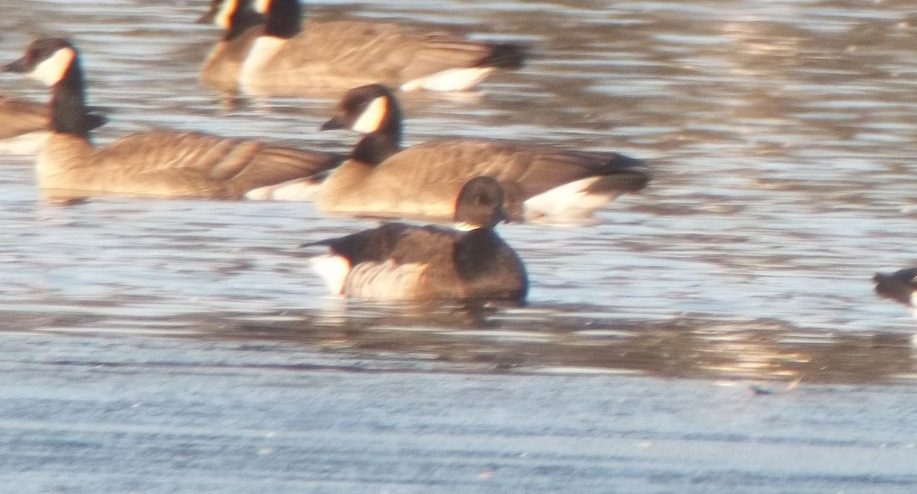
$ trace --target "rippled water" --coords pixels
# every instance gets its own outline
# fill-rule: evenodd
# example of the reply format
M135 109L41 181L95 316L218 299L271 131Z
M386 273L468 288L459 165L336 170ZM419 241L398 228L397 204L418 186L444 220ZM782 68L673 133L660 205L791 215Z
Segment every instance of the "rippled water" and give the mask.
M408 144L440 135L468 135L528 139L575 149L613 150L649 159L656 179L644 193L613 202L594 226L557 228L506 224L500 231L528 264L532 285L529 308L474 315L463 310L382 306L334 299L308 268L298 244L365 228L372 222L320 216L310 204L102 200L61 208L38 201L28 157L0 157L0 330L177 335L198 338L267 338L365 355L392 352L498 369L546 372L631 372L676 376L851 382L914 381L917 369L910 339L916 325L901 307L874 297L871 273L915 264L917 205L913 174L917 143L917 10L912 1L545 1L444 2L323 2L309 11L317 17L355 16L452 25L478 38L528 43L537 57L523 70L494 77L473 94L403 96ZM193 23L207 2L117 1L31 2L2 9L0 59L13 60L36 33L70 35L82 49L91 105L109 109L111 122L97 134L101 144L132 131L161 126L275 140L305 147L344 151L356 140L351 134L317 132L335 103L321 98L226 102L198 84L198 68L219 32ZM47 92L31 82L4 75L0 92L42 100Z

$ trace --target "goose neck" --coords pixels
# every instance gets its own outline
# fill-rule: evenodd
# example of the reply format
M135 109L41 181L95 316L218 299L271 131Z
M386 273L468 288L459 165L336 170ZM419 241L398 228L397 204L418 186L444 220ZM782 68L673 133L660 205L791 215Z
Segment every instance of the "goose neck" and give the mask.
M89 121L89 116L85 106L85 90L83 74L78 59L74 59L70 67L60 81L53 86L51 102L51 130L61 133L67 133L88 139L90 131L92 127Z
M380 130L364 136L357 144L351 153L350 158L372 165L377 165L392 155L400 151L400 133L392 133Z
M231 41L239 38L251 28L265 23L265 17L249 8L239 10L233 15L230 26L223 38L224 41Z
M265 35L288 39L292 38L299 34L301 30L302 8L297 0L273 0L270 6L265 27Z

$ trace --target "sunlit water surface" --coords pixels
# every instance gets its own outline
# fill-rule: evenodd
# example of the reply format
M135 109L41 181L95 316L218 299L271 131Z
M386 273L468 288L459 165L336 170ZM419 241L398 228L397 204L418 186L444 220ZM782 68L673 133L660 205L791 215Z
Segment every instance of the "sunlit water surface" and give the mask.
M595 225L563 227L505 224L500 232L528 264L532 287L529 308L472 313L460 307L407 307L343 301L331 296L308 267L301 243L358 231L374 222L321 216L308 203L100 200L66 208L39 201L28 157L0 157L0 329L9 331L151 335L201 339L264 339L381 359L394 352L402 363L438 361L489 371L585 373L628 372L670 376L828 382L912 382L917 374L911 338L917 326L903 308L872 294L871 273L915 264L917 118L917 13L911 1L644 2L595 0L522 2L445 0L440 2L317 2L309 12L318 17L353 16L452 26L477 38L526 43L536 56L524 70L495 76L475 92L455 95L405 94L408 144L446 134L532 140L574 149L614 150L650 160L655 180L645 192L611 203ZM107 109L112 121L97 134L100 145L132 131L165 127L262 138L308 148L345 151L356 138L349 133L316 131L333 110L332 99L298 98L227 102L199 85L197 69L219 32L193 23L206 2L119 1L21 2L0 18L0 61L13 60L37 33L70 35L82 49L91 105ZM45 89L10 75L0 78L1 92L44 101Z

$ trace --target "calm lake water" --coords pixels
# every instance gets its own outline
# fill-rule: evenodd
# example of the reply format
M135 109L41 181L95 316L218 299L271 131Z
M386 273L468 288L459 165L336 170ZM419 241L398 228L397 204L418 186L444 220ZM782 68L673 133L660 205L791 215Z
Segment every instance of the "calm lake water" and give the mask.
M528 264L532 287L529 308L471 314L457 307L428 308L344 301L328 295L299 244L373 226L373 221L323 217L309 203L95 200L72 208L41 203L34 186L30 157L0 156L0 352L10 385L0 427L79 440L90 432L14 420L39 397L48 407L71 411L47 419L61 425L80 415L64 405L129 391L179 393L180 386L206 393L242 389L270 394L252 377L278 366L293 375L350 376L362 384L331 382L358 395L379 386L414 411L382 413L379 423L398 429L424 403L443 412L463 403L422 394L438 384L463 393L456 374L504 393L521 413L551 403L557 413L597 420L608 409L596 400L614 395L631 404L636 424L641 413L663 415L659 428L676 428L717 403L693 391L737 382L743 397L800 395L776 439L732 440L763 422L729 422L716 438L678 435L676 463L717 449L703 441L720 440L741 457L755 444L773 461L788 451L824 451L812 473L738 463L713 475L705 468L729 462L729 453L667 472L660 465L626 475L575 457L575 444L545 440L530 447L573 445L543 484L490 484L492 492L598 492L599 484L631 490L724 492L740 484L751 492L910 492L917 486L917 324L903 308L872 293L871 274L917 264L917 5L912 1L649 1L567 0L311 2L310 16L397 19L400 23L447 24L476 38L531 45L534 59L523 71L495 75L474 93L402 95L408 145L440 134L535 140L573 149L613 150L650 160L655 181L640 195L626 196L606 208L598 224L563 228L515 224L501 226L501 233ZM13 60L37 33L71 36L82 50L91 105L108 109L111 122L96 135L101 145L127 133L159 126L254 138L343 152L357 139L349 133L316 131L331 116L335 101L317 98L228 101L198 84L198 68L220 32L194 23L206 1L0 1L0 61ZM65 375L97 366L141 365L133 381L96 376L104 386L80 396L65 391ZM394 480L390 492L482 492L480 485ZM208 476L198 484L107 484L112 491L190 488L234 491ZM34 82L0 76L0 93L45 100L48 93ZM660 438L656 424L643 435L578 428L571 438L609 437L641 443ZM33 477L38 492L67 487L81 478ZM286 409L226 418L222 425L256 421L255 416L274 414L272 428L292 426L278 418ZM241 404L210 396L209 417ZM467 408L471 423L491 412L480 404ZM707 415L693 426L718 428L721 416ZM834 438L822 444L800 439L799 431ZM478 477L490 479L490 465L466 465ZM369 480L349 492L387 492ZM190 417L173 401L174 408L150 416ZM272 484L276 491L304 488L294 480ZM239 361L216 378L203 370ZM487 435L507 432L478 430L480 448L488 448ZM539 379L544 386L505 379L523 375ZM865 400L873 406L849 410L850 400ZM51 443L26 448L39 458ZM399 451L396 438L378 454ZM341 410L330 405L314 416L327 416ZM832 413L850 420L832 428ZM111 417L99 411L92 420L105 424ZM534 470L508 470L530 480ZM875 462L860 463L859 447ZM224 376L248 372L242 383ZM91 429L130 435L131 429ZM624 447L592 444L587 451ZM841 450L843 461L826 459Z

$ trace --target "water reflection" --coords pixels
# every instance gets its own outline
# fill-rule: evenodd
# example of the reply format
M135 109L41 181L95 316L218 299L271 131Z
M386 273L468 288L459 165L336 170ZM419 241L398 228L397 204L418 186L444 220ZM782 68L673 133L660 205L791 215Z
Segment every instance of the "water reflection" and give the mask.
M302 345L369 359L367 370L373 370L372 360L396 354L401 359L446 363L471 372L554 373L630 373L666 377L811 383L913 383L917 377L917 351L908 334L810 331L770 319L741 322L693 317L649 322L605 313L602 307L572 306L544 306L515 309L473 308L459 306L393 305L330 299L325 308L309 311L291 310L275 313L187 313L167 318L118 315L117 308L100 307L101 316L88 307L84 311L54 315L5 311L0 314L0 331L32 331L107 335L120 332L201 339L212 338L259 342L267 353L289 345ZM398 368L386 367L390 370L412 370L413 365Z

